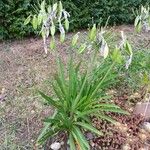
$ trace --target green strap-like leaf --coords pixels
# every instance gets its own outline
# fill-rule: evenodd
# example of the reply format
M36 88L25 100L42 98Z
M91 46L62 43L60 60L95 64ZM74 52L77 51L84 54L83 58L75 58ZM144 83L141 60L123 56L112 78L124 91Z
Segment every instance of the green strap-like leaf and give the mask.
M24 22L24 25L26 25L30 22L31 18L31 15L29 15Z
M62 44L65 40L65 33L60 33L60 41Z
M50 28L51 34L53 36L54 36L56 31L54 23L52 21L52 24Z
M65 96L67 97L67 87L64 73L64 66L61 60L62 59L58 59L58 68L59 66L58 73L59 77L64 91Z
M58 102L55 101L50 97L44 94L43 92L39 91L39 93L48 103L57 108L61 107L56 103Z
M140 16L137 16L134 23L134 25L136 28L140 20Z
M95 114L93 115L101 119L106 120L114 124L116 124L117 121L110 117L101 113L99 114Z
M113 108L109 107L111 108L100 108L100 111L111 112L119 113L129 115L129 112L125 111L121 109Z
M97 28L96 30L96 24L94 24L90 32L89 37L91 41L94 41L96 38L96 32Z
M56 47L55 43L55 39L56 38L52 37L50 43L50 47L52 50L55 49L55 45Z
M84 128L85 129L86 129L96 134L101 136L102 135L104 134L100 131L96 129L96 128L89 124L80 122L77 122L76 124Z
M76 148L72 134L70 132L69 139L70 149L72 150L76 150Z
M72 43L73 48L77 43L79 37L78 33L79 35L79 32L73 36Z
M59 2L59 11L62 12L63 8L62 2L60 0Z
M83 134L80 129L76 126L74 126L74 130L73 130L77 138L77 142L78 141L80 145L82 150L86 149L84 150L90 150L90 147L88 142Z
M86 48L86 43L82 43L84 44L81 44L80 48L79 48L78 52L80 55L83 51L84 53L84 51Z
M42 21L43 18L41 13L39 13L38 16L38 25L41 25Z
M129 42L127 40L126 45L126 50L129 55L132 55L133 54L132 49L132 48Z
M45 135L47 131L50 126L50 123L45 123L45 125L40 134L37 140L38 141L40 141L44 135Z
M107 108L120 108L120 107L114 104L108 104L102 103L104 104L96 104L92 107L97 108L98 106L98 108L102 107Z
M45 141L46 143L46 140L50 137L51 137L55 135L60 131L58 129L54 131L52 130L47 131L38 141L38 143L43 144Z

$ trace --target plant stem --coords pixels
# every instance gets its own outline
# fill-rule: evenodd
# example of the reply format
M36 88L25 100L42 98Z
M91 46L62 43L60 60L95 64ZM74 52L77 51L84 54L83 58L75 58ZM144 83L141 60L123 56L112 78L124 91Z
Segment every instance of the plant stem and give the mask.
M96 49L91 60L89 64L88 65L88 66L85 78L84 79L81 89L74 102L72 106L72 110L71 117L73 113L77 103L78 103L79 100L82 93L87 80L89 72L90 72L90 68L91 70L93 65L92 64L94 63L97 53Z
M113 67L114 67L115 63L116 62L113 62L109 69L107 71L105 75L98 85L97 86L90 97L90 99L94 96L103 82L106 78Z

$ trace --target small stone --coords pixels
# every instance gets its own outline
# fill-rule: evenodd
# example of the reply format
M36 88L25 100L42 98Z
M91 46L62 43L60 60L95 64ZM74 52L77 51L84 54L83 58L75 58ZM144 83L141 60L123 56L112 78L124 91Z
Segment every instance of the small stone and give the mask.
M63 141L59 144L64 145L64 142Z
M147 138L146 134L142 133L140 133L139 136L142 141L145 141Z
M34 114L36 112L33 110L31 110L31 114Z
M91 140L90 145L93 147L95 147L95 143L92 141Z
M137 103L136 105L133 113L136 115L140 115L139 114L144 116L145 119L150 119L150 103Z
M145 146L145 147L138 149L141 150L149 150L149 147Z
M125 144L127 145L123 145L122 150L131 150L131 146L130 148L129 144Z
M61 147L61 143L57 142L55 142L51 144L50 147L52 150L59 150Z
M90 140L94 138L93 134L89 132L86 134L87 139Z
M150 123L148 122L144 122L143 124L143 128L150 133Z

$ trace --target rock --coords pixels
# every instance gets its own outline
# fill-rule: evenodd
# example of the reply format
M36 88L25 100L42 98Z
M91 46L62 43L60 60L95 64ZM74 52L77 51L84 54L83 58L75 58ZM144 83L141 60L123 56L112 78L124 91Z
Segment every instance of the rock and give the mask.
M139 150L149 150L149 147L145 146L147 147L140 148Z
M127 145L123 145L122 150L131 150L131 146L130 148L129 144L125 144Z
M57 142L55 142L51 144L50 147L52 150L59 150L61 147L61 143Z
M136 105L133 113L137 115L141 114L142 115L144 116L144 119L150 119L150 103L148 102L146 103L137 103Z
M86 134L87 139L90 140L94 138L93 134L89 132Z
M143 128L148 132L150 133L150 123L148 122L144 122L143 124Z

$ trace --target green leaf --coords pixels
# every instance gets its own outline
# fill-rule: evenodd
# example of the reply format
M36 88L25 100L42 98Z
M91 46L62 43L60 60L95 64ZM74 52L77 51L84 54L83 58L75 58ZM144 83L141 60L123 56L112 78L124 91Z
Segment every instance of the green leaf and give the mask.
M44 11L45 13L45 0L43 0L40 7L43 13Z
M82 142L79 138L77 134L76 136L76 132L75 134L73 130L72 132L71 132L74 138L78 149L81 150L87 150L87 148Z
M133 54L131 45L130 45L128 41L126 41L126 43L125 47L128 54L131 55Z
M32 24L34 29L36 30L38 25L38 21L36 17L36 15L33 16Z
M46 143L46 140L55 135L59 132L59 129L51 130L51 129L45 133L38 141L38 143L43 144L45 141Z
M48 13L51 13L52 9L50 4L47 9Z
M65 33L61 33L60 36L60 41L62 44L65 40Z
M77 126L74 126L74 130L73 130L76 135L78 139L78 141L83 149L84 149L84 146L89 150L90 149L89 143L87 142L87 140L86 140L85 136L83 134L80 129ZM83 146L83 145L85 145Z
M134 25L136 28L140 20L140 16L137 16L134 23Z
M42 121L46 123L55 124L55 125L59 123L61 121L59 119L55 118L46 118Z
M116 124L117 121L110 117L101 113L99 114L94 114L95 116L101 119L106 120L114 124Z
M69 90L68 94L69 96L68 97L70 100L71 101L73 97L74 98L75 98L77 85L77 78L75 72L75 70L73 64L72 57L69 61L68 67L69 69L68 76L69 74L69 88L68 86ZM69 102L71 103L73 102Z
M93 109L95 108L91 109L89 109L81 112L77 111L76 112L78 118L83 117L88 115L92 115L94 113L100 113L98 112L102 109L98 108Z
M73 48L77 43L79 37L78 33L79 35L79 32L73 36L72 43Z
M57 97L57 99L58 97L61 103L64 99L65 98L63 94L62 93L62 92L58 86L54 83L52 84L53 88L53 89Z
M50 48L53 50L55 47L55 40L53 36L51 39L50 46Z
M61 1L59 1L59 11L61 12L63 10L63 6Z
M76 124L84 128L85 129L86 129L96 134L101 136L102 135L104 134L100 131L96 129L96 128L89 124L80 122L77 122Z
M150 28L150 14L148 18L148 24Z
M52 24L50 28L51 34L53 36L54 36L56 31L55 30L55 26L53 22L52 23Z
M57 101L55 101L50 97L44 94L43 92L39 91L38 90L39 93L48 103L57 108L59 108L59 104L58 106Z
M139 33L141 31L142 27L142 22L140 20L136 27L136 31Z
M65 27L68 32L69 29L69 22L67 18L65 20Z
M56 2L53 6L53 11L56 11L57 9L58 4Z
M43 18L41 13L39 13L38 16L38 25L41 25L42 21Z
M76 149L73 137L71 133L69 135L69 139L70 149L72 150L76 150Z
M24 25L26 25L30 22L31 18L31 15L29 15L24 22Z
M118 63L122 63L122 57L121 52L119 48L115 48L112 53L111 57L113 61Z
M95 41L96 37L96 31L97 33L96 29L97 30L96 28L96 24L94 24L90 32L89 37L91 41Z
M83 52L84 52L84 51L86 48L86 43L85 43L81 45L78 51L79 53L79 54Z
M42 139L42 138L46 133L50 126L50 123L46 123L39 136L37 140L37 141L41 141L39 140Z
M109 49L107 44L106 41L102 44L101 48L101 52L100 50L101 56L105 57L103 58L106 59L109 53Z
M120 108L120 107L114 104L108 104L102 103L104 104L98 104L94 105L94 108L100 107L111 108Z
M58 84L58 85L60 88L64 96L64 99L68 100L67 102L70 100L66 99L68 98L67 95L68 97L67 89L68 91L68 87L65 79L64 70L64 66L61 60L59 58L58 60L58 73L56 77L55 78Z
M149 76L147 72L144 72L142 78L142 83L145 85L149 85L150 83L150 81Z
M115 112L116 113L129 115L129 112L125 111L121 109L113 108L101 108L100 111L109 112Z

